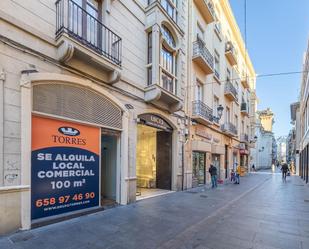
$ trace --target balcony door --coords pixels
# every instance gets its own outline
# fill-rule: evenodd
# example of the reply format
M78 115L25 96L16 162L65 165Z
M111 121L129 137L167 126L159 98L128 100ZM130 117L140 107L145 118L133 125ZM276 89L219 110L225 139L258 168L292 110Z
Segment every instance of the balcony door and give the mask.
M99 30L100 24L98 20L102 19L100 14L101 12L100 3L98 0L69 0L69 31L70 31L78 35L78 37L92 46L99 49L101 46L100 40L102 35L100 29Z

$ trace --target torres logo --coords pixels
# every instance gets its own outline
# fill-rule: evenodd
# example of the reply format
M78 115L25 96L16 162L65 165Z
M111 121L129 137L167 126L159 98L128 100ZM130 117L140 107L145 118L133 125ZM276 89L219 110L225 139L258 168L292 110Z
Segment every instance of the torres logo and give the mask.
M69 136L76 136L80 135L80 131L79 130L72 127L61 127L57 130L64 135Z
M75 128L67 126L63 126L58 128L58 132L62 135L52 135L52 139L54 143L66 144L71 145L86 145L86 139L77 137L78 136L81 134L79 130Z

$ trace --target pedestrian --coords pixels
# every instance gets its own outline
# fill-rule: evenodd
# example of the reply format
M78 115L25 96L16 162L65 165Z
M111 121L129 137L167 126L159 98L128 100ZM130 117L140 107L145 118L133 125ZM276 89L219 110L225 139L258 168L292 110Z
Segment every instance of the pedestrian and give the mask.
M215 167L211 164L209 170L209 172L211 176L212 188L218 187L217 186L217 168Z
M239 164L238 167L236 163L236 179L235 184L240 184L240 180L241 168Z
M257 171L255 169L255 165L253 163L252 167L252 171L255 171L253 172Z
M282 175L283 182L284 181L286 181L287 171L288 173L289 169L287 163L283 163L281 167Z
M235 172L233 168L231 171L231 182L234 183L235 183L236 179Z

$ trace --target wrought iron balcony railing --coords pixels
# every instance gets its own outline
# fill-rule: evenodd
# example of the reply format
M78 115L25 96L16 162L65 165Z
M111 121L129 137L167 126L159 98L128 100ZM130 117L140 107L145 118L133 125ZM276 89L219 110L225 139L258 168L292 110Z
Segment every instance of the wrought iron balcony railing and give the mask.
M249 136L248 135L243 133L243 134L240 135L240 140L243 142L249 142Z
M193 112L193 116L198 116L210 122L213 122L213 109L209 107L204 103L201 101L193 101L193 106L192 104Z
M100 21L72 0L58 0L56 3L56 36L57 40L63 33L67 34L72 38L76 40L82 44L86 46L95 52L105 57L114 63L120 66L122 58L122 39L107 27Z
M214 58L213 56L207 48L205 43L206 42L202 41L198 36L197 39L193 44L193 57L197 57L199 56L203 58L203 59L208 65L213 72L214 64Z
M226 95L230 95L234 98L237 103L238 101L238 94L237 90L230 81L227 81L225 85L225 93Z
M221 127L221 130L224 132L228 133L234 136L237 136L238 132L236 126L233 124L229 122L224 123Z

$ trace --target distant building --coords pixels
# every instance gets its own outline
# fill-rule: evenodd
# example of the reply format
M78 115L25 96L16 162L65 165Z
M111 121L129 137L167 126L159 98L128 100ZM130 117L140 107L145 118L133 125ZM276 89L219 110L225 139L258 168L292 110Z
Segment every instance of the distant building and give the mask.
M289 134L288 139L288 161L291 165L294 170L294 174L299 175L299 166L300 160L299 156L300 148L301 135L300 122L300 102L296 102L291 104L291 122L293 126Z
M274 135L272 131L272 126L274 122L274 115L272 111L268 107L268 109L261 111L257 112L258 115L256 123L256 131L255 135L256 139L256 144L255 148L253 148L251 153L252 157L251 165L254 164L257 170L262 169L269 169L274 162L274 158L276 158L276 145Z
M287 137L285 136L279 136L281 137L277 138L277 160L280 162L287 162Z

